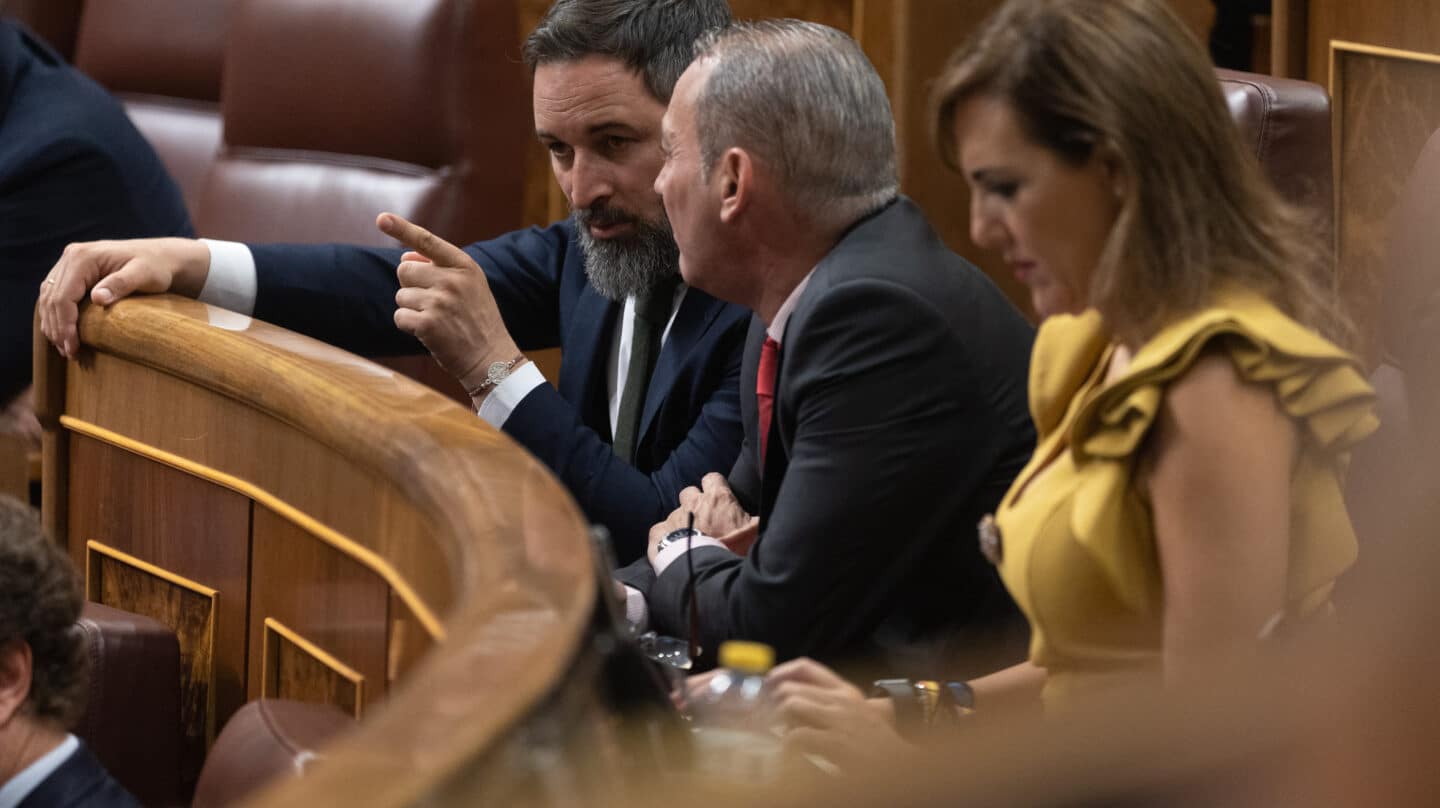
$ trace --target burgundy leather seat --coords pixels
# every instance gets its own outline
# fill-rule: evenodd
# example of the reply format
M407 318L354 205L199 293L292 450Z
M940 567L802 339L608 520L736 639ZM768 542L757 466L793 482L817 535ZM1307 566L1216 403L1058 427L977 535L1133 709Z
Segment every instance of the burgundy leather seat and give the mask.
M121 99L138 129L147 137L180 187L194 222L200 196L221 142L220 90L229 3L215 0L107 0L85 4L81 15L74 64Z
M1334 210L1331 117L1329 96L1321 86L1308 82L1221 69L1216 71L1225 99L1246 143L1252 147L1268 177L1286 199L1312 212L1320 229L1319 236L1333 244Z
M527 82L515 55L518 44L515 4L509 0L413 0L401 3L372 0L250 0L236 7L227 36L222 93L224 144L195 215L198 229L205 236L241 240L390 244L372 225L377 212L386 208L419 221L443 237L464 243L520 226L524 149L529 137Z
M67 60L73 60L83 0L0 0L0 15L19 19L36 34L46 41Z
M336 707L262 698L247 704L231 718L211 749L197 786L192 805L196 808L218 808L239 802L275 778L302 775L309 764L321 756L320 747L355 724L355 720Z
M180 648L174 631L155 620L95 603L86 603L76 627L85 637L90 669L86 708L73 730L91 749L116 780L146 805L164 806L180 804Z

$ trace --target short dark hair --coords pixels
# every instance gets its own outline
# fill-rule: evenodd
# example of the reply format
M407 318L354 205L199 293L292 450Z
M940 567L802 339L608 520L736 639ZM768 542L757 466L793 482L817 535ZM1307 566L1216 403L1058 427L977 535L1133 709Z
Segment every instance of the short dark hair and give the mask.
M33 509L13 497L0 494L0 646L23 640L30 648L32 659L32 679L26 708L30 715L68 727L78 718L82 706L87 664L82 637L75 625L84 602L76 574L65 552L45 535Z
M641 74L650 93L661 102L668 104L678 79L692 61L694 42L707 31L726 26L731 22L731 14L726 0L557 0L525 42L522 56L531 70L546 63L577 60L589 56L604 56L617 59Z

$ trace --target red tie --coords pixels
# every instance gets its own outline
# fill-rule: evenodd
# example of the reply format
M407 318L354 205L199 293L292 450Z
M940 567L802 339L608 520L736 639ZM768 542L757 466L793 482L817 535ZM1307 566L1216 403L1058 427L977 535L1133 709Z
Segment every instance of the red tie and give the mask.
M779 344L776 340L767 336L762 347L757 373L756 388L759 422L760 456L763 467L772 419Z

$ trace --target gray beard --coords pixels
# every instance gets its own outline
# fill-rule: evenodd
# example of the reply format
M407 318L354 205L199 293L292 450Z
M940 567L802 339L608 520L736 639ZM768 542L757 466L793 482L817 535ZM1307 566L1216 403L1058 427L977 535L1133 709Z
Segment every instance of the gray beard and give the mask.
M572 210L572 219L583 255L586 274L590 284L603 296L613 301L624 301L627 297L648 291L661 279L678 273L679 252L668 219L662 214L659 222L651 222L638 217L629 217L636 223L633 234L619 239L595 239L590 234L588 224L595 219L606 220L620 214L612 209L598 213L588 209Z

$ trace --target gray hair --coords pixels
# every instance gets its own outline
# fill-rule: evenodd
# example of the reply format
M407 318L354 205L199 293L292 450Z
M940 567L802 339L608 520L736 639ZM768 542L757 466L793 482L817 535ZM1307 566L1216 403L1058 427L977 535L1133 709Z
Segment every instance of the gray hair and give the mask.
M725 149L736 146L748 149L777 174L787 195L819 221L849 224L895 199L898 184L894 119L883 82L857 43L843 32L820 24L788 19L737 23L704 36L696 42L696 59L711 59L715 65L695 104L703 173L707 179Z

